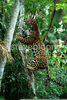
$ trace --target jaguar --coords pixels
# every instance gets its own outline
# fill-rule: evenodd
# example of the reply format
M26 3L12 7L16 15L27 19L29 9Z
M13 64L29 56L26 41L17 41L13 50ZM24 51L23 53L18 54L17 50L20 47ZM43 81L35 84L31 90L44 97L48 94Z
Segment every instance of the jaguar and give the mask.
M21 37L18 33L16 36L16 39L20 41L22 43L31 47L34 59L32 61L32 67L30 66L28 66L28 69L33 71L37 71L38 69L42 69L42 70L46 69L48 78L50 80L57 83L57 84L61 85L61 82L59 82L51 78L49 71L48 64L48 59L45 49L45 47L42 40L40 36L38 24L37 24L36 20L35 20L31 18L27 20L25 20L25 24L30 27L31 32L30 32L28 36L26 35L25 37Z

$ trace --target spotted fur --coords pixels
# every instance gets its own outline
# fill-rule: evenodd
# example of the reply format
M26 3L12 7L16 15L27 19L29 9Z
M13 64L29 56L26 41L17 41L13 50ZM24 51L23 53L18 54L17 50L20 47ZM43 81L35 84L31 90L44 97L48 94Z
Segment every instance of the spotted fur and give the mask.
M62 84L57 81L53 80L50 76L48 66L48 60L44 45L42 40L41 39L39 31L38 25L34 19L29 19L24 22L32 29L30 30L32 30L30 34L29 32L29 36L27 38L23 38L18 35L16 37L19 41L31 47L34 58L34 60L32 62L32 67L28 66L29 71L30 70L34 70L35 71L39 69L46 69L47 71L47 72L49 79L50 80L54 82L56 82L56 83L61 85Z

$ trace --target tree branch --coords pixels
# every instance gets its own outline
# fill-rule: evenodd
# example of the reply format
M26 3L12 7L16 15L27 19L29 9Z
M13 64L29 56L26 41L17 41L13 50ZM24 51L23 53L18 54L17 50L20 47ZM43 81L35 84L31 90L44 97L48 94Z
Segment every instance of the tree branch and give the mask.
M44 43L46 37L47 37L49 32L52 25L53 20L55 15L56 10L54 8L54 12L53 10L51 21L46 34L43 40Z

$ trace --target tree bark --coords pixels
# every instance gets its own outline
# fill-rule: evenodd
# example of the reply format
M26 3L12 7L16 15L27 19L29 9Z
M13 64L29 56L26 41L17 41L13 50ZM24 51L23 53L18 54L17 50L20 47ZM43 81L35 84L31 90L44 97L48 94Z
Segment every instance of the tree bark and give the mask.
M32 99L33 98L36 96L35 83L34 76L33 72L28 70L27 68L28 62L28 58L24 48L24 45L23 44L19 42L18 47L19 50L22 58L24 69L25 72L27 77L28 87L31 92ZM19 33L22 32L21 27L22 29L22 25L24 25L23 21L24 23L24 9L23 0L20 0L20 16L19 23L18 28L19 26L18 30L19 28L18 33ZM21 34L22 34L23 33L21 33Z
M2 0L1 3L1 11L2 15L1 20L4 25L4 0Z
M15 0L14 8L13 9L11 15L10 21L8 25L7 34L5 36L4 40L6 47L9 52L11 45L11 44L13 37L14 32L17 20L17 19L19 12L19 0ZM1 90L1 80L3 76L4 69L6 62L6 57L4 57L4 60L0 62L0 92Z
M28 58L24 49L23 45L20 43L18 44L18 48L20 52L22 58L24 69L25 72L27 77L28 87L31 92L32 99L33 98L37 95L36 94L35 83L34 76L33 72L28 70L27 68L28 62Z
M15 0L15 4L11 14L11 17L8 25L7 34L5 36L4 41L6 45L6 47L8 50L9 52L11 45L11 44L13 37L14 32L16 23L17 22L17 18L19 13L19 0Z

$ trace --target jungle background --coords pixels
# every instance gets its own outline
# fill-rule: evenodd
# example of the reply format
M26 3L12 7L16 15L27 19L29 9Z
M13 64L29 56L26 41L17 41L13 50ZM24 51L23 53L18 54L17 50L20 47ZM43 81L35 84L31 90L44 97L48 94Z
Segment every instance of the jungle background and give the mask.
M11 44L10 49L8 49L9 52L12 56L14 59L14 61L10 62L9 59L5 65L2 79L0 79L2 81L1 85L0 100L16 100L33 98L36 99L67 99L67 59L67 1L65 0L23 0L1 0L0 3L0 40L4 41L4 42L8 45L6 47L8 48L9 46L5 41L5 40L9 39L7 34L11 35L13 33ZM57 84L53 82L47 80L47 77L46 70L44 71L39 70L37 71L31 72L33 76L34 87L33 88L33 93L29 85L31 82L32 83L30 79L29 81L27 75L29 75L25 69L24 71L24 62L22 61L22 57L20 51L19 53L18 44L18 40L16 40L16 33L18 33L18 28L21 17L21 13L23 13L22 9L19 13L18 7L18 5L14 15L13 13L15 9L13 9L14 5L19 1L23 9L25 9L24 13L22 16L25 20L31 18L32 18L36 19L39 26L40 35L42 40L44 40L44 38L50 26L50 30L47 36L45 39L44 43L48 58L48 64L51 77L56 80L61 82L64 86L60 86ZM29 61L30 63L33 58L32 52L30 48L24 45L25 52L27 55ZM19 16L17 18L15 23L16 23L14 31L11 31L12 33L8 32L8 29L11 30L10 25L13 22L11 15ZM27 30L29 29L24 26L21 26L25 29L23 30ZM54 18L53 15L53 13L55 10ZM9 25L9 21L11 20L11 23ZM51 21L52 21L51 28L50 25ZM50 20L52 19L52 16L54 20ZM16 12L17 10L18 12L18 13ZM30 81L30 83L28 82ZM22 1L24 2L21 2Z

